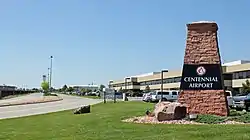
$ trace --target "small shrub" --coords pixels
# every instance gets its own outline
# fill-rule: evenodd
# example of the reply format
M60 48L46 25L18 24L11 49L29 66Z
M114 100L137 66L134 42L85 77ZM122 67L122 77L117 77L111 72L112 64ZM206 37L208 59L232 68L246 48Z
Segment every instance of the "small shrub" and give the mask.
M89 93L91 94L88 94L88 96L97 96L97 95L93 93Z
M242 113L238 111L234 110L230 110L229 115L230 116L238 116L242 115Z
M59 96L57 94L45 93L44 92L43 96Z
M220 123L225 122L226 118L224 117L213 115L198 115L197 119L195 119L196 122L203 123L212 124L216 124Z
M250 113L244 112L243 111L240 115L231 117L228 119L230 120L239 122L250 123Z

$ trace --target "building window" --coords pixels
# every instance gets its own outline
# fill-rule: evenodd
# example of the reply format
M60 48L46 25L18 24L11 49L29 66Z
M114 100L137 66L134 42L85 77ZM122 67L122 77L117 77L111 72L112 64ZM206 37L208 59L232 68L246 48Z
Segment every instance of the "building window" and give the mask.
M139 85L141 84L137 82L133 82L133 85Z
M247 71L246 73L246 77L249 78L250 78L250 71Z
M146 85L151 85L152 82L146 82Z
M246 72L242 72L242 75L244 79L247 78L247 72L245 71Z
M165 79L163 80L164 82L162 83L169 83L169 79Z
M233 79L241 79L250 78L250 71L248 70L249 71L245 71L237 72L233 73Z
M141 82L140 85L143 86L145 85L145 82Z
M239 72L238 75L239 75L239 79L243 79L243 72Z
M156 84L161 84L161 80L156 80ZM163 81L163 83L164 83L164 82Z
M177 92L173 91L172 94L173 95L177 95Z
M238 72L234 72L236 73L233 73L233 79L239 79L239 75Z
M232 74L223 74L223 79L226 80L232 80L233 76L232 78Z
M176 77L175 80L175 82L181 82L181 77Z
M181 81L181 77L173 77L171 78L167 78L163 79L163 84L172 83L180 82ZM154 80L145 82L141 82L140 84L141 86L146 85L156 85L161 84L161 79L157 79L159 80Z

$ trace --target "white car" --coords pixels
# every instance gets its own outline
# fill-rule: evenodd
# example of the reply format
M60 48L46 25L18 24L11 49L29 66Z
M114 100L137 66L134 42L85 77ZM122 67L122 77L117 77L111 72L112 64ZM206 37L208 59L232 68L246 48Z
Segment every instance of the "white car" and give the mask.
M163 92L159 91L154 91L152 94L152 101L155 102L159 101L161 98L166 101L176 101L178 99L179 91L175 90L164 90Z
M142 100L146 102L151 102L152 100L152 95L151 97L152 92L148 92L150 93L144 93L143 96Z
M173 90L167 90L166 92L166 90L162 92L160 91L154 91L147 93L143 94L143 101L150 102L158 102L161 98L162 95L163 100L168 101L176 101L178 99L179 91Z
M226 92L225 90L226 93L228 105L231 109L232 107L233 109L234 103L232 92L227 90Z

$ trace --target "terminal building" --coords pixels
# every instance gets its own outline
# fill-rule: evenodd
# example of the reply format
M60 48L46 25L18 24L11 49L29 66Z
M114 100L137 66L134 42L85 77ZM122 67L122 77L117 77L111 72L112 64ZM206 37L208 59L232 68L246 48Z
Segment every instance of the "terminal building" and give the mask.
M91 84L92 85L88 84L90 85L72 85L69 87L73 87L74 90L79 91L82 89L85 89L93 91L97 91L99 89L99 85L95 85Z
M161 88L161 82L163 79L163 90L178 90L180 86L181 77L182 73L182 70L167 70L158 72L153 72L146 74L140 75L127 77L123 78L120 80L110 80L109 83L109 87L114 89L116 90L125 89L135 91L141 91L145 90L146 87L149 86L151 90L160 90ZM226 90L232 90L236 92L240 92L242 87L242 83L245 83L246 79L250 80L250 61L246 60L237 60L239 61L235 61L227 63L222 64L223 78L224 82L224 86Z

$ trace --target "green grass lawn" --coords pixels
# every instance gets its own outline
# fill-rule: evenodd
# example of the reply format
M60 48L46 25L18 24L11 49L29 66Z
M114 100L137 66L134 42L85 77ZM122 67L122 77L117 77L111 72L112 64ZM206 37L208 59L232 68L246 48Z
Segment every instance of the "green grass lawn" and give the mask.
M156 125L150 124L139 124L125 123L121 122L121 119L137 115L143 115L147 108L152 108L153 104L138 102L120 102L116 103L98 104L91 107L91 114L75 115L70 111L66 111L48 114L14 119L0 120L0 140L245 140L250 140L250 125L174 125L160 124Z

